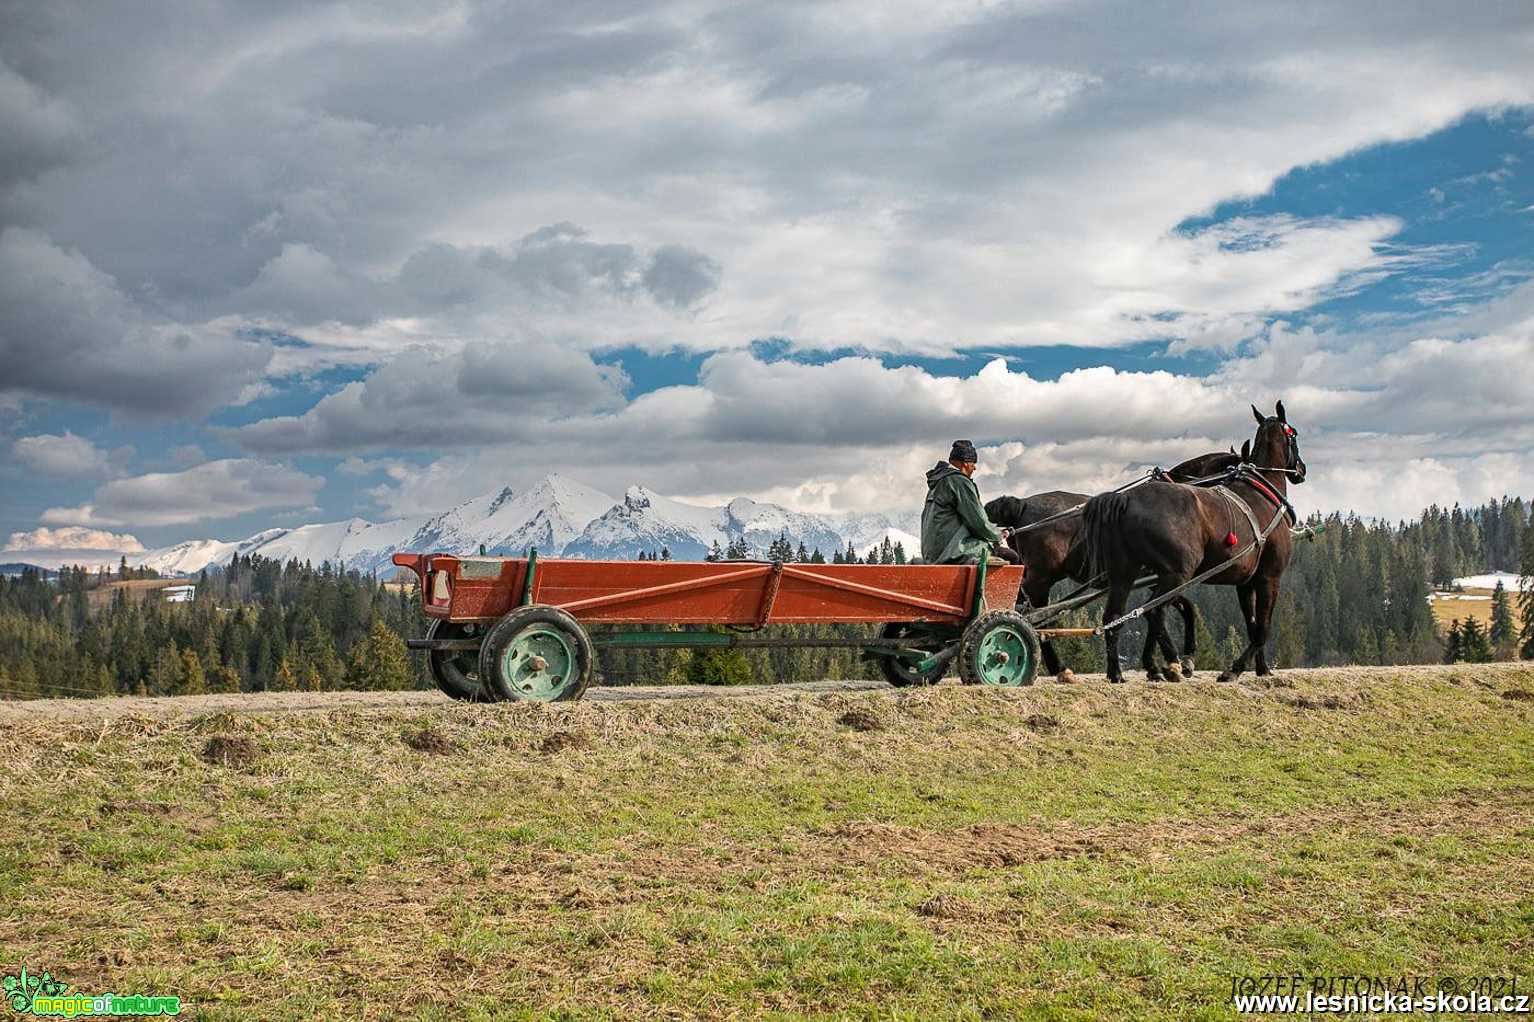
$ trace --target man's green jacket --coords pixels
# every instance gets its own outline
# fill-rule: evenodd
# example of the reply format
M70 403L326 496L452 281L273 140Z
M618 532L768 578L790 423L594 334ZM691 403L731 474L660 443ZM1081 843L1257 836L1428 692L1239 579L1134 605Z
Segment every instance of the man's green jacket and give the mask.
M958 563L978 560L989 553L990 546L1001 541L1000 531L989 520L982 506L976 484L948 462L939 462L926 475L928 490L921 521L921 556L926 563Z

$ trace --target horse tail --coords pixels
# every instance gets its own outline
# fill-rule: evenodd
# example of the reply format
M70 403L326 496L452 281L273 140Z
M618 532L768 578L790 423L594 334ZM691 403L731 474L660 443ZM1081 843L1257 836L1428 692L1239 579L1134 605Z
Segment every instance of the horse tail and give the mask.
M1088 578L1095 578L1128 559L1122 524L1128 505L1127 494L1110 492L1091 497L1084 506L1081 544Z

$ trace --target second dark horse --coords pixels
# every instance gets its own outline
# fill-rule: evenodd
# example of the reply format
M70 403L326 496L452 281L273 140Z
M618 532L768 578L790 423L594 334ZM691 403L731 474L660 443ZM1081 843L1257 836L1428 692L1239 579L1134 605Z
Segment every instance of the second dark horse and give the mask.
M1037 528L1026 528L1086 503L1090 495L1065 491L1048 491L1023 497L1001 496L984 505L988 517L998 525L1027 531L1013 532L1008 541L1026 566L1023 591L1033 608L1047 605L1053 585L1066 578L1084 584L1090 577L1081 545L1083 518L1078 512ZM1145 660L1150 658L1152 641L1160 641L1169 676L1185 675L1191 677L1194 672L1195 609L1190 599L1181 598L1173 603L1183 615L1184 635L1181 669L1177 667L1177 654L1164 630L1146 636ZM1176 465L1165 474L1182 483L1223 473L1242 460L1242 456L1233 451L1208 453ZM1043 639L1040 646L1046 670L1061 682L1073 681L1074 674L1063 665L1051 641Z

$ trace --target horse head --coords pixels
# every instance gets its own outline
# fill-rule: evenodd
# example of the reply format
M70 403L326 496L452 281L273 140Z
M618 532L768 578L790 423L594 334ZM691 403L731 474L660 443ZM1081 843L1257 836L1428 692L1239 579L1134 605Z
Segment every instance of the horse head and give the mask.
M1258 426L1256 434L1251 443L1251 460L1258 468L1283 469L1289 480L1297 484L1305 482L1307 468L1300 455L1297 431L1288 423L1282 400L1276 402L1275 415L1267 417L1253 405L1252 410Z

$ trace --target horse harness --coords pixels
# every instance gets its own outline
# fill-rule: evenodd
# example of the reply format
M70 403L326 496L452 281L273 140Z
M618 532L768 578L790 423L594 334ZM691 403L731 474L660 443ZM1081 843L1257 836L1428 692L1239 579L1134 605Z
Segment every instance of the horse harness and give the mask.
M1112 621L1103 623L1092 630L1099 635L1115 629L1176 598L1188 589L1229 569L1232 563L1239 560L1255 549L1259 551L1280 522L1286 519L1297 520L1296 514L1287 500L1259 474L1255 467L1245 464L1238 464L1229 471L1222 480L1211 487L1222 494L1242 510L1253 530L1253 540L1223 561L1199 573L1173 589L1149 600ZM1275 507L1275 512L1265 528L1259 528L1250 504L1228 489L1228 483L1246 482Z
M1251 529L1255 546L1260 552L1267 539L1275 529L1278 521L1286 517L1297 524L1297 516L1291 504L1253 468L1243 464L1233 467L1227 479L1208 488L1218 493L1243 514ZM1228 487L1227 482L1246 482L1274 507L1275 512L1266 528L1260 526L1250 503L1237 495ZM1228 545L1235 546L1235 532L1233 527L1229 534Z

